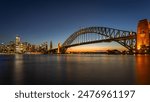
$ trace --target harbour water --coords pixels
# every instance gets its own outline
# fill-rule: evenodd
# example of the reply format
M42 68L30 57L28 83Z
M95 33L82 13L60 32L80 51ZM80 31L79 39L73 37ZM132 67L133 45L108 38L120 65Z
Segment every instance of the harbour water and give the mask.
M93 54L78 54L46 55L25 55L18 54L14 55L0 55L0 84L7 85L61 85L137 85L139 84L150 85L150 55L115 55Z

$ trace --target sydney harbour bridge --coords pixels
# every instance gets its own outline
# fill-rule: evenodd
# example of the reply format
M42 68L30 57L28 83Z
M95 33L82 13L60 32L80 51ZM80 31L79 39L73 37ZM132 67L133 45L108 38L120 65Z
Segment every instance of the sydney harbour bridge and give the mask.
M148 48L149 48L150 40L149 38L148 40L149 40L148 44L143 42L147 41L147 37L146 35L150 35L150 33L146 34L147 30L149 31L149 26L149 22L145 19L140 21L139 22L138 26L138 30L137 34L136 32L121 30L112 28L104 27L91 27L83 28L75 32L68 37L62 45L58 44L58 48L50 49L49 52L56 53L65 53L67 49L71 47L83 45L97 43L106 42L110 42L114 41L118 43L126 48L131 52L135 52L137 49L140 50L144 50ZM147 24L148 22L148 25L147 26L143 26L143 25ZM148 26L148 28L145 27L147 27ZM139 45L138 43L139 41Z

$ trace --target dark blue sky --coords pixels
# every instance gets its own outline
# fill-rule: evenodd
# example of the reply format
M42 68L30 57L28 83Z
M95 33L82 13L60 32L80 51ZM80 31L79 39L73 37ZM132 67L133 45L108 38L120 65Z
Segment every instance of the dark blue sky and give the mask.
M63 43L65 40L69 35L83 27L96 26L102 26L121 29L125 30L129 30L136 31L136 28L138 20L146 18L150 20L150 1L148 0L0 0L0 42L6 42L12 40L14 40L16 35L20 35L23 41L27 41L33 43L39 43L52 40L55 44L59 42Z

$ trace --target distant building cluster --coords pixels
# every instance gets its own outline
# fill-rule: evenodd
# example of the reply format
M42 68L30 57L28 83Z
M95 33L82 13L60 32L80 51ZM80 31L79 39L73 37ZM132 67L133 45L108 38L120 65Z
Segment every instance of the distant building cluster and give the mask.
M48 50L48 46L47 42L45 42L39 45L35 45L27 42L21 42L21 38L18 36L15 37L17 38L13 41L11 41L7 43L1 43L0 46L0 53L22 53L20 54L27 53L25 54L36 53L34 54L39 53L46 53Z

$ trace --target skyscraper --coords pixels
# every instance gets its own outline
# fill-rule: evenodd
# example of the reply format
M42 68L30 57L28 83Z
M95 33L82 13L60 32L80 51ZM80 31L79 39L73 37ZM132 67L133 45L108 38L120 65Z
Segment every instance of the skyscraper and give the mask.
M50 50L51 50L53 46L52 45L52 41L50 41Z
M18 45L20 44L20 37L18 36L16 36L16 41L15 39L16 45Z
M18 37L17 35L15 40L16 46L16 53L21 53L20 43L21 45L21 43L19 35Z

